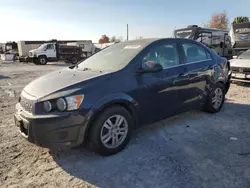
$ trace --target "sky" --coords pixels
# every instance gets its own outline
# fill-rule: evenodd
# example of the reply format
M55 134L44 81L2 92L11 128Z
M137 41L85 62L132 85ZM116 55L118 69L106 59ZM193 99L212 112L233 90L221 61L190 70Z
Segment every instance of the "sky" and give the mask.
M67 40L91 40L95 43L104 34L110 37L114 36L126 38L126 25L129 24L129 39L134 39L141 36L145 38L160 37L171 37L174 29L186 27L188 25L202 25L208 22L212 14L216 12L221 12L225 10L228 14L231 22L235 16L250 16L250 0L211 0L207 1L191 0L0 0L0 42L26 40L48 40L52 39Z

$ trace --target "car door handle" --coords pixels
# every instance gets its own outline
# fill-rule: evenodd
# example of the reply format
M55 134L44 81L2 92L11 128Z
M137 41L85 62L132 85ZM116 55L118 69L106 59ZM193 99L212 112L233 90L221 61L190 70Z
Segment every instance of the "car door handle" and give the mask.
M179 77L186 77L188 75L185 73L180 73L176 76Z

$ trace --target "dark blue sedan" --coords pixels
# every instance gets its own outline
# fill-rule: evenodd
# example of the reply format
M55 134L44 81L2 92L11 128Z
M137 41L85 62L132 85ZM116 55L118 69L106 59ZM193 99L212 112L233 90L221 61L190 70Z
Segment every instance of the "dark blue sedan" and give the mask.
M74 147L86 142L97 152L102 155L112 155L122 150L128 143L134 129L141 125L148 124L194 108L201 108L212 113L219 112L223 105L225 97L230 85L231 72L229 63L226 59L219 56L202 44L192 40L184 39L144 39L117 43L99 52L74 66L53 72L37 79L26 86L23 90L16 108L15 121L22 135L31 142L44 147Z

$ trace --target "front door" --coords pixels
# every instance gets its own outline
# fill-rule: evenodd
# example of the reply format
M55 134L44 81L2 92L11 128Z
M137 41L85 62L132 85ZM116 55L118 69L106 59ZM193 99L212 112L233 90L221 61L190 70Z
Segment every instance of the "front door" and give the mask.
M56 52L55 45L53 44L47 44L46 54L47 58L52 59L56 59Z
M137 96L135 97L141 107L140 119L142 123L150 123L173 115L177 113L179 108L178 87L184 83L183 81L187 78L185 65L183 65L179 55L179 45L169 40L168 41L157 43L153 45L150 49L146 51L142 58L141 64L142 68L149 62L152 61L161 64L163 67L163 71L154 73L146 73L137 75L136 78L138 85Z
M180 98L183 102L183 109L196 107L204 102L206 93L209 88L210 84L212 80L212 76L214 72L214 68L215 64L209 51L208 51L201 45L196 44L196 43L184 41L181 45L183 50L183 53L185 57L185 62L189 79L187 83L186 84L186 88L185 90L181 90L180 94Z

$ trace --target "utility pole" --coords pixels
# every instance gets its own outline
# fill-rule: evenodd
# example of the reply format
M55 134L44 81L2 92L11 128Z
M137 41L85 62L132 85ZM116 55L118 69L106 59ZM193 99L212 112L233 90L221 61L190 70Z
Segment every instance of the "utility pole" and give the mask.
M129 39L129 37L128 34L129 36L128 31L129 33L128 27L128 23L127 25L127 42Z

